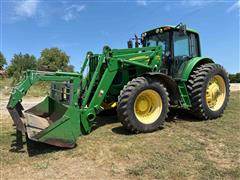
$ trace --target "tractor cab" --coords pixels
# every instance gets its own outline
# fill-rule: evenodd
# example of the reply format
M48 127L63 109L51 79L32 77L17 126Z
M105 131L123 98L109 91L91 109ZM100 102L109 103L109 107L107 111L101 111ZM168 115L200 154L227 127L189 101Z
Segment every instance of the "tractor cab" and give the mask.
M187 29L186 26L181 23L176 26L162 26L158 28L147 31L141 34L141 43L143 47L148 47L161 46L162 50L162 59L161 72L170 76L175 77L179 69L183 68L185 64L189 60L195 57L199 57L201 56L199 36L197 32L191 29Z

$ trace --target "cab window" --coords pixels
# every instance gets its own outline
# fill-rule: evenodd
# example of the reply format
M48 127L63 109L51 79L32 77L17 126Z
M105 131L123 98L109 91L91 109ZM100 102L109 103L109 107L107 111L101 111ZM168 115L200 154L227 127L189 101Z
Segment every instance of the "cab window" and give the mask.
M189 40L187 35L184 35L177 31L175 31L173 35L174 51L174 56L177 57L185 56L189 56Z
M163 33L150 36L146 39L146 46L149 47L160 46L162 47L163 55L165 55L168 50L169 52L169 32L165 32Z
M190 49L191 55L190 53L191 57L195 57L199 56L198 53L199 55L198 50L198 43L196 35L192 33L191 35L190 33Z

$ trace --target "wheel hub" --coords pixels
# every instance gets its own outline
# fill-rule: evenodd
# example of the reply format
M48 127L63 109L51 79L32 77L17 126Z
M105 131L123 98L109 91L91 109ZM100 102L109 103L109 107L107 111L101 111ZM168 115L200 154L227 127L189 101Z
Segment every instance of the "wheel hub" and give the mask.
M223 78L219 75L215 75L209 82L206 91L206 101L208 106L211 110L215 111L219 110L222 106L224 102L226 90L225 80L224 82Z
M150 103L149 100L145 97L140 97L139 102L137 104L137 108L138 112L144 113L144 112L148 111L148 110L150 106L151 101Z
M148 89L149 90L145 90L139 94L136 98L134 105L134 111L135 115L140 122L144 124L150 124L156 121L160 115L162 110L162 100L160 96L156 91Z

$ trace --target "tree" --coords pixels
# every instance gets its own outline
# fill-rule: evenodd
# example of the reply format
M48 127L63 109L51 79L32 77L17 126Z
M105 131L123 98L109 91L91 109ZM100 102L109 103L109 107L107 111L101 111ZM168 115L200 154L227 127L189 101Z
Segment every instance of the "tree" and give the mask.
M0 52L0 70L2 70L5 64L6 65L7 64L6 59L3 54L4 53Z
M44 48L46 49L42 50L41 55L38 62L38 69L41 70L58 71L56 70L69 71L73 71L73 66L69 65L69 59L70 57L64 52L58 48Z
M240 83L240 73L235 73L237 74L229 74L229 78L231 83Z
M26 69L35 70L37 67L37 63L36 59L33 55L18 53L20 54L14 54L13 59L12 57L11 63L8 67L7 72L8 70L8 75L13 77L14 78L14 82L19 80L24 71L28 70Z
M74 66L72 65L68 65L64 70L64 71L69 72L74 72Z

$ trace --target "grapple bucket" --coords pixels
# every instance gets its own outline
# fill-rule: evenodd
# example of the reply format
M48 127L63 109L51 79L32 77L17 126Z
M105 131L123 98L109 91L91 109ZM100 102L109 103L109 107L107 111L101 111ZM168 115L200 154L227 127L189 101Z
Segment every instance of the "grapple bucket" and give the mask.
M29 139L61 147L65 147L70 148L74 147L76 139L80 134L80 113L79 109L63 104L48 96L42 102L31 108L22 112L23 109L19 102L15 109L8 109L11 115L18 130L26 133Z

